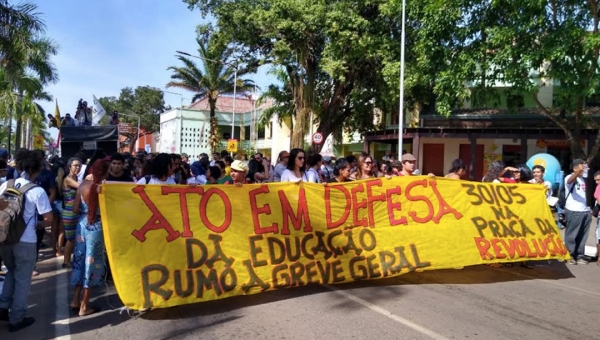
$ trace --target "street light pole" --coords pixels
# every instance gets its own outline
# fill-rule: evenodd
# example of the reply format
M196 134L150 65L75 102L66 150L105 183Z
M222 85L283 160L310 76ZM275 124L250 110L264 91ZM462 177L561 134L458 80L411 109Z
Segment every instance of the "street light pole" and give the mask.
M190 53L180 51L176 51L177 53L188 56L211 62L229 66L230 67L234 67L234 80L233 99L232 122L231 129L232 127L231 134L231 138L234 139L235 120L236 100L237 80L238 68L238 64L233 64L228 62L216 60L190 54Z
M402 6L401 45L401 57L400 80L399 110L398 133L398 159L401 159L402 154L403 150L403 135L404 115L403 117L404 109L404 82L405 60L405 13L406 1L404 0L402 2ZM414 156L418 158L418 155Z

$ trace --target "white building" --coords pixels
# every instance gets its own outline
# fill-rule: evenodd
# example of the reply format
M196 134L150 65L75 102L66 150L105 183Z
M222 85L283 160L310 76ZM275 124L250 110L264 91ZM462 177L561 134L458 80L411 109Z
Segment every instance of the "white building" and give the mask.
M221 150L226 150L228 140L232 138L232 119L233 121L233 139L239 140L238 153L262 152L266 156L273 157L283 150L289 150L291 132L290 127L290 122L285 122L280 125L275 117L263 128L258 128L256 123L263 110L271 106L272 102L268 101L258 106L253 98L242 96L235 97L235 114L232 113L234 109L234 98L230 96L220 96L217 101L215 113L219 127L219 131L221 138ZM210 154L209 138L210 132L210 110L208 100L205 98L187 107L175 109L162 113L160 119L160 134L157 152L176 153L187 153L191 159L197 159L198 154L205 153Z

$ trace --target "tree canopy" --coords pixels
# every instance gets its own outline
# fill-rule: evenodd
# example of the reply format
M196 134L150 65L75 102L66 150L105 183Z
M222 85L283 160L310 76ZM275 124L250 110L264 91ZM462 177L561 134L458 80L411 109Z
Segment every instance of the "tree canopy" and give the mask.
M119 118L122 123L131 123L134 129L132 133L123 133L130 140L130 145L134 145L137 139L138 134L137 130L138 116L140 119L140 127L148 133L158 132L160 128L160 113L170 109L170 107L165 106L164 96L163 92L158 89L147 86L139 86L134 89L130 87L122 88L118 97L102 97L98 99L108 114L102 118L104 124L108 119L108 115L115 110L124 115L120 115Z
M592 158L600 146L600 134L587 156L579 143L583 128L598 128L585 101L598 95L600 38L599 27L599 1L549 0L532 1L504 0L407 0L405 101L407 110L423 110L448 115L469 100L475 107L485 107L500 85L530 97L537 103L539 114L547 117L565 132L574 156ZM376 0L367 2L354 0L329 1L241 0L183 0L191 8L214 17L221 36L247 65L274 64L287 72L289 90L293 98L294 128L292 147L301 146L310 112L314 114L319 124L318 131L340 133L344 129L364 132L374 128L374 116L379 111L384 117L398 111L400 58L401 0ZM553 87L552 106L539 101L539 92L549 85Z

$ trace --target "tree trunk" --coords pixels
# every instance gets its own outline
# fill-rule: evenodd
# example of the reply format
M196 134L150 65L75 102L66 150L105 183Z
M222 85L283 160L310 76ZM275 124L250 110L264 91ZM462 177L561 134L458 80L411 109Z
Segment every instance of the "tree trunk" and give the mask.
M216 99L211 99L209 96L210 116L210 128L209 145L212 153L218 152L218 149L220 144L220 140L217 121L215 112L216 110ZM233 134L230 138L234 138Z
M23 92L21 89L19 92L19 100L16 109L16 113L15 111L16 116L15 143L15 150L17 150L22 147L21 143L22 137L22 124L23 108L22 104Z

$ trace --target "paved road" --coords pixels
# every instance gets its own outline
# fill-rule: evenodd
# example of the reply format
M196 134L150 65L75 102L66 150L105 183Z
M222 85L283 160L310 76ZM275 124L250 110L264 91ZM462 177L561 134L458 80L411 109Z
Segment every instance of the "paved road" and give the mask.
M68 314L67 272L58 269L59 259L49 258L39 263L38 268L42 274L34 280L31 298L31 312L38 320L35 325L18 333L8 334L6 324L0 325L0 339L62 339L125 339L130 340L145 339L382 339L598 339L600 328L595 320L600 313L600 265L572 266L556 262L539 261L533 270L519 267L497 269L483 266L468 267L463 270L449 270L407 274L397 278L334 286L304 287L166 309L154 310L139 316L120 310L121 304L111 284L98 291L94 303L102 307L104 312L83 318Z

